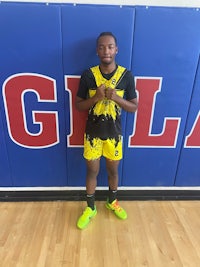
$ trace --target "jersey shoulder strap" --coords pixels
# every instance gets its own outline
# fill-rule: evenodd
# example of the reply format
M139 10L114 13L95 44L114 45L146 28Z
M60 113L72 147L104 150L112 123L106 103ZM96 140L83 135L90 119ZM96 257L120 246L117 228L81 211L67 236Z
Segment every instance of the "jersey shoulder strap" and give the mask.
M94 76L96 83L96 84L98 88L101 84L105 84L107 88L108 87L115 88L119 81L123 76L123 75L126 71L126 68L122 67L123 66L118 65L117 69L113 76L108 80L103 77L100 70L99 65L98 65L91 68L90 69L92 72Z

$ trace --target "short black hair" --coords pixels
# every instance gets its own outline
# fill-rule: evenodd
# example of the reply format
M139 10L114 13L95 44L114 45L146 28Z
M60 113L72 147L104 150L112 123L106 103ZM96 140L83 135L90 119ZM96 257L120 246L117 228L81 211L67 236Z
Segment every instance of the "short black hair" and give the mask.
M98 44L99 39L103 36L109 36L113 37L116 45L117 45L117 40L115 36L112 32L101 32L97 38L96 42L97 46Z

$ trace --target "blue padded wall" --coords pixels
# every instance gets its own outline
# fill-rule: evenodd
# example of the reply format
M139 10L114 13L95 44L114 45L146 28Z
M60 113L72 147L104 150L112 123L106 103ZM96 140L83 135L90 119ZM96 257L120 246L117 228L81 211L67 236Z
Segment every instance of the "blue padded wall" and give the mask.
M199 102L200 88L200 64L198 67L196 74L194 85L194 89L192 95L188 117L185 129L185 137L181 151L180 158L177 170L177 174L175 182L175 185L179 186L186 185L199 186L200 178L200 169L199 167L200 151L199 147L200 143L199 133L200 129L200 119L199 114L200 106Z
M0 4L0 24L5 26L0 28L0 36L1 40L0 45L0 67L1 71L0 80L1 86L4 86L5 81L10 77L17 74L29 73L46 76L56 81L57 92L55 97L57 101L52 102L45 99L39 103L36 92L26 92L24 96L24 102L27 125L29 132L36 134L40 132L42 128L37 124L33 124L32 119L32 111L37 110L41 113L51 111L57 111L59 119L58 127L59 135L59 144L45 148L37 149L27 148L22 145L17 144L9 137L5 117L5 105L3 105L1 96L1 108L6 146L9 160L10 173L13 186L61 186L67 184L66 160L66 145L64 105L64 87L62 61L62 43L61 26L60 7L55 5L48 6L39 4ZM16 100L14 97L10 100L12 105L16 104ZM15 113L16 121L19 117L19 114ZM8 183L4 182L4 185L10 185L9 178ZM48 90L44 85L44 93ZM29 88L36 90L38 88ZM29 78L26 79L28 84Z
M139 100L139 105L137 117L137 135L142 134L146 131L146 138L141 136L141 141L134 144L134 136L132 137L133 143L132 147L125 146L125 150L123 183L127 185L145 185L172 186L174 185L184 136L185 125L190 107L190 103L193 91L193 87L199 54L200 33L200 29L193 26L200 24L200 19L199 12L191 9L161 8L153 7L145 8L145 7L136 8L136 25L134 33L134 47L132 57L132 70L139 79L162 79L160 82L160 89L156 90L154 107L151 108L153 98L150 98L151 92L148 86L144 87L142 92L138 87ZM159 136L164 130L164 119L167 118L173 120L175 124L166 126L170 132L169 134L165 131L162 143ZM126 135L127 136L126 143L129 144L128 139L133 130L132 124L132 116L128 115ZM169 136L174 135L174 143L172 148L167 141ZM150 111L152 112L151 125L148 119ZM129 165L134 169L132 178ZM148 124L148 129L144 128L144 124ZM190 180L188 179L188 185L190 185ZM176 117L179 121L175 122Z
M0 3L0 25L4 25L0 30L0 68L1 72L0 83L2 91L0 99L0 186L25 187L45 186L85 186L85 164L82 156L83 150L82 139L86 114L76 111L74 107L74 100L78 86L81 73L87 68L98 63L95 48L96 38L101 31L111 31L117 36L119 51L117 58L118 64L125 66L134 73L139 103L138 111L134 115L123 112L124 156L119 169L120 177L119 186L200 186L200 171L198 167L200 142L198 137L200 129L198 96L200 79L199 58L200 36L200 14L198 10L191 8L147 7L137 6L127 7L100 5L42 4L28 3L4 3ZM102 160L102 166L98 179L98 186L107 186L107 178L104 158Z

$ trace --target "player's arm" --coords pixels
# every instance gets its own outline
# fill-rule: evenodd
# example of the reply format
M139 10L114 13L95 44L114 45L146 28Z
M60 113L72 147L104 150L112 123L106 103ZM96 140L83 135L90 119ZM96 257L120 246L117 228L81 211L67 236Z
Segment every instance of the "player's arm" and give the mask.
M77 110L81 111L88 110L97 102L95 96L91 97L93 98L84 99L77 96L76 97L75 106Z
M132 100L127 100L119 96L117 96L117 99L115 101L121 108L128 112L135 112L137 110L138 104L137 98L131 99Z

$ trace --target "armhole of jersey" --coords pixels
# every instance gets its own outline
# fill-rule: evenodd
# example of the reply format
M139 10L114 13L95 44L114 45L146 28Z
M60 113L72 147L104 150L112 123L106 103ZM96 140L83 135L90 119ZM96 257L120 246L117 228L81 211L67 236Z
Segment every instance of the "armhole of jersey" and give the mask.
M94 74L96 70L99 66L98 64L97 66L91 67L90 70L96 85L97 88L97 82Z

